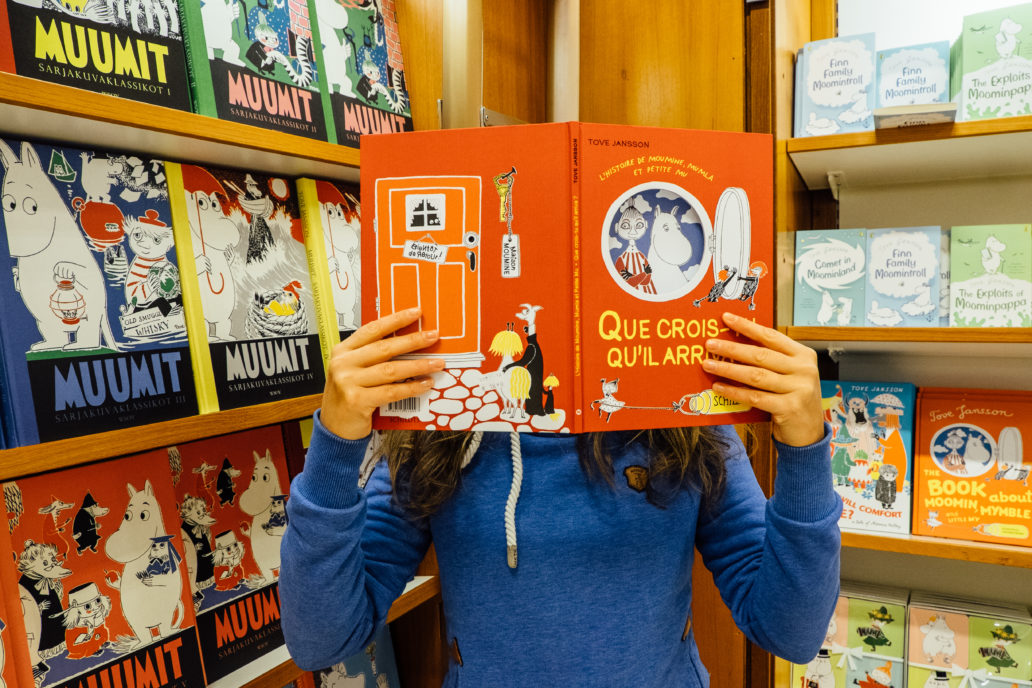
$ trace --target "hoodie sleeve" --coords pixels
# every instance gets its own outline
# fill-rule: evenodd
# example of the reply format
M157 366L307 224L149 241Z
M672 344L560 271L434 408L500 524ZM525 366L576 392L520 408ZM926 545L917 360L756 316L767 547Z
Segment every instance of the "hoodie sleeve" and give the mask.
M775 442L778 460L773 498L768 501L762 493L740 441L731 431L728 438L734 443L727 462L726 490L716 502L703 505L697 528L696 545L736 623L751 641L776 655L796 663L808 663L817 653L832 615L839 591L840 537L838 522L843 503L834 490L830 466L830 428L826 423L824 439L808 447L792 447Z
M430 537L425 524L411 520L392 499L390 478L384 460L376 466L364 490L358 487L359 470L370 439L352 441L341 439L322 427L317 411L312 436L303 471L293 481L287 506L288 524L281 544L281 565L279 583L283 632L290 654L299 666L310 671L328 667L364 650L384 623L391 605L404 589L429 547Z

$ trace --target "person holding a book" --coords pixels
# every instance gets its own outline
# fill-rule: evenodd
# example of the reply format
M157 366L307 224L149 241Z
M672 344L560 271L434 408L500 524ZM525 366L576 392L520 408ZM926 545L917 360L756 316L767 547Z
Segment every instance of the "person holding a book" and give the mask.
M304 469L292 484L280 572L282 626L290 654L303 669L323 668L361 651L384 623L390 608L433 542L437 557L452 660L445 686L706 686L709 680L696 649L691 616L692 560L697 548L744 635L769 651L799 664L814 658L824 637L838 594L841 501L832 488L828 427L823 422L815 353L777 331L725 313L725 324L754 343L709 339L706 371L727 381L713 383L713 393L768 411L779 462L773 497L762 494L736 431L726 426L586 434L414 432L386 432L374 452L387 458L375 464L364 490L358 487L360 469L370 444L372 414L378 406L426 392L443 359L400 360L396 357L433 344L436 332L387 336L419 319L417 308L367 323L334 350Z

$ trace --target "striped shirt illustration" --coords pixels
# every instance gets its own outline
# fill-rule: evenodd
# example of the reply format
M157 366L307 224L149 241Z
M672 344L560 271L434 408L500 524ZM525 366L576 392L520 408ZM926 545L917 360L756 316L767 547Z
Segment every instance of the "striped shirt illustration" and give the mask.
M645 271L649 264L645 255L637 249L632 242L614 263L618 272L630 272L630 277L625 279L628 284L648 294L657 294L656 289L652 282L652 274Z

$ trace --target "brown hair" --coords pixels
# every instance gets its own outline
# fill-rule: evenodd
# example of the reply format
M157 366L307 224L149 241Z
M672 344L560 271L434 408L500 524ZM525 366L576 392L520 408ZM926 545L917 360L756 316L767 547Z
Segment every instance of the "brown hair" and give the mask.
M578 454L582 469L589 478L614 485L613 452L637 443L648 450L649 460L645 490L647 500L661 509L683 489L697 490L706 502L718 498L723 489L726 474L724 460L730 445L722 435L711 427L690 427L623 432L591 433L578 436ZM431 515L454 493L461 480L461 463L473 440L473 433L448 431L390 431L382 433L380 451L387 458L396 500L418 518Z

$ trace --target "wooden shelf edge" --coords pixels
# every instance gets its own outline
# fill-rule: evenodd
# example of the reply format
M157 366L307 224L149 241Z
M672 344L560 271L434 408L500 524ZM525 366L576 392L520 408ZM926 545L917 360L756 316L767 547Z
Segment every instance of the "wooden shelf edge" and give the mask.
M935 342L999 343L1003 344L1032 343L1032 328L952 328L948 327L906 328L832 327L812 327L790 326L786 328L788 336L798 341L820 341Z
M292 660L289 660L262 675L244 684L241 688L281 688L301 677L304 671L297 666Z
M884 536L873 534L842 531L842 546L851 548L894 552L898 553L991 564L1011 567L1032 569L1032 548L1006 545L912 535L908 536Z
M0 481L131 454L195 440L305 417L312 414L321 404L322 394L317 394L194 416L10 449L0 450Z
M426 602L440 595L441 587L439 576L434 575L424 582L401 595L391 606L387 618L388 624Z
M895 144L1018 133L1024 133L1032 130L1032 115L994 119L879 130L817 137L804 137L785 140L787 153L793 154Z
M261 165L293 168L281 174L303 174L308 167L313 175L327 175L357 178L360 157L358 149L279 131L230 121L7 73L0 72L0 121L5 132L19 136L49 138L75 144L116 147L175 160L183 160L186 155L190 161L235 166ZM239 160L225 154L226 148L239 150ZM67 126L67 117L77 119L83 126Z

